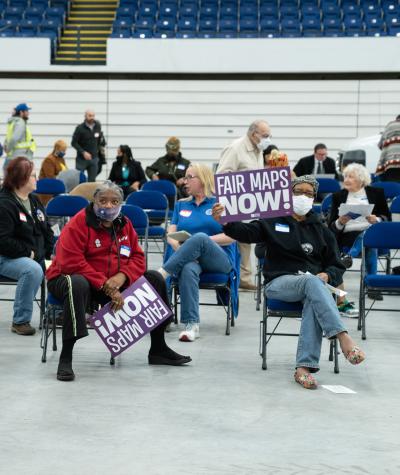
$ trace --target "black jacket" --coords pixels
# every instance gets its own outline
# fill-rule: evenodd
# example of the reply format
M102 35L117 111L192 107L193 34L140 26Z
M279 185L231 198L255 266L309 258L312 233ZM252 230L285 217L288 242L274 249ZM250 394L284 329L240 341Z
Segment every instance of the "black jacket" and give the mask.
M186 171L190 164L188 160L182 157L181 153L179 153L177 159L174 161L169 160L169 158L167 154L157 159L156 162L146 168L146 174L151 180L153 175L153 174L157 173L159 178L168 180L174 183L180 178L184 178Z
M300 222L291 217L284 217L259 220L248 223L228 223L223 227L225 234L243 243L252 243L265 242L266 246L265 262L263 271L266 281L269 282L282 275L297 274L299 270L316 274L323 272L328 273L330 285L336 286L342 283L342 277L345 269L340 260L337 244L334 234L321 223L317 216L310 212L304 221Z
M350 233L344 233L343 230L338 230L335 225L335 221L339 218L339 208L342 203L346 203L348 195L348 191L345 189L340 190L342 191L337 192L332 195L332 203L330 215L328 220L328 224L333 231L339 235L352 234L344 241L339 238L339 245L349 245L360 232L355 231ZM365 190L369 204L375 204L372 213L385 221L391 221L391 216L384 193L383 189L366 186Z
M102 137L101 126L100 122L96 121L95 122L93 130L88 127L85 122L78 125L75 130L72 139L71 144L77 151L77 160L85 160L83 156L83 152L89 152L92 156L93 160L99 157L99 149L103 142L105 143L104 137Z
M294 172L297 176L310 175L314 174L315 160L314 154L300 159L293 169ZM335 163L334 159L329 157L325 157L327 158L323 161L324 173L327 174L334 174L336 179L338 179Z
M146 181L146 179L141 163L135 160L129 160L127 164L129 171L129 176L127 180L131 185L134 182L139 181L141 187ZM119 185L125 181L122 176L122 159L118 159L113 162L109 177L109 180Z
M10 258L30 257L32 249L34 252L34 259L38 262L42 262L45 258L49 259L53 250L54 240L54 236L45 214L45 210L37 197L33 194L29 195L31 205L32 217L23 206L16 198L14 194L3 188L0 191L0 255Z

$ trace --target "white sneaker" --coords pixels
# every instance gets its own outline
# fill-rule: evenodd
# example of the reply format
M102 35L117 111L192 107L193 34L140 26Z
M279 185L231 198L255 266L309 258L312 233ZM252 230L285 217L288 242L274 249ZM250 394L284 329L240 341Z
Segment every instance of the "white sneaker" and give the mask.
M192 342L200 336L199 329L199 324L197 323L189 323L185 325L185 330L180 333L179 338L180 341L188 342Z

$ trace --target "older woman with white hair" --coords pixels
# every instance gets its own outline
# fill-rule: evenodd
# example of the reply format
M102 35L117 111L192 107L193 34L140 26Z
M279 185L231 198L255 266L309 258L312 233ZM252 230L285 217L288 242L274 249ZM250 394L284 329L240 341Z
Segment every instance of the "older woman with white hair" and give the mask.
M345 168L343 172L344 178L344 189L333 194L331 212L328 222L331 229L335 232L339 246L344 251L343 262L348 269L352 264L352 258L360 256L362 246L362 240L364 232L373 224L391 219L390 212L382 189L376 188L370 186L371 180L368 170L362 164L352 163ZM339 208L342 203L353 204L374 204L371 214L365 217L362 216L356 217L349 215L339 216ZM367 273L374 274L377 272L377 249L369 249L366 256ZM368 295L376 300L382 300L383 298L380 294L374 293ZM346 313L345 308L342 312Z
M56 379L63 381L72 381L75 377L72 367L72 355L74 346L77 340L88 335L85 314L92 301L102 305L111 301L112 309L117 310L123 307L124 300L121 292L142 276L146 277L168 306L167 289L163 278L157 271L146 271L144 254L138 243L138 237L130 221L121 214L123 190L109 180L99 185L94 194L94 202L74 216L63 229L57 243L55 257L47 272L48 290L64 304L63 344ZM151 332L151 345L148 357L149 364L158 364L178 366L190 362L190 358L176 353L167 346L164 337L164 329L169 321L165 321Z

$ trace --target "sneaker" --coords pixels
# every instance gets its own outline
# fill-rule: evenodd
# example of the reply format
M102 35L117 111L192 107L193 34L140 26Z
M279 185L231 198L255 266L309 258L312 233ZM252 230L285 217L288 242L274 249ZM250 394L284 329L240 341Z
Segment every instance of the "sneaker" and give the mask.
M353 264L353 261L352 256L351 256L347 254L342 254L341 257L341 261L342 263L345 267L347 269L351 268Z
M179 338L180 341L188 342L192 342L200 336L199 329L199 324L195 323L189 323L185 325L185 330L180 333Z
M36 333L36 329L31 326L29 322L19 324L13 323L11 329L12 332L17 334L20 335L25 335L25 336L29 335L33 335Z
M383 301L383 297L381 293L377 291L371 291L367 293L368 298L374 300L379 301Z
M341 304L337 307L339 312L342 317L353 318L358 318L359 314L359 310L355 307L354 303L346 300Z

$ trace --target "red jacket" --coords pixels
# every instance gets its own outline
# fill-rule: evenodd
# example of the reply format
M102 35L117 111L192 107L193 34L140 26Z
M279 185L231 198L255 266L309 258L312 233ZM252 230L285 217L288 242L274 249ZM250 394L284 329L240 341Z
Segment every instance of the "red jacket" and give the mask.
M91 205L73 217L63 229L56 245L56 255L46 273L47 280L50 280L62 274L70 275L79 274L85 277L95 289L100 289L108 279L119 271L124 273L127 277L125 288L142 276L145 270L145 256L139 245L137 235L130 221L121 216L114 221L111 232L101 227L94 213Z

